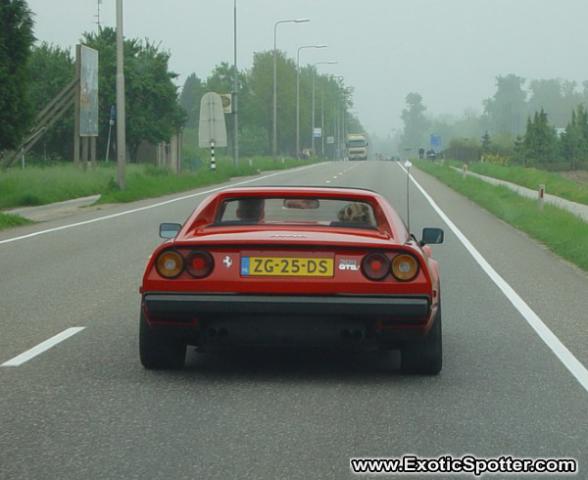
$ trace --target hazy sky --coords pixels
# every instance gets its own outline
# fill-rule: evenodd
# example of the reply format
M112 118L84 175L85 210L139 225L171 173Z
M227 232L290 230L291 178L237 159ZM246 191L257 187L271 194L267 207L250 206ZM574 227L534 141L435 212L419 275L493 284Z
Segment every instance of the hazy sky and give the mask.
M588 0L246 0L238 0L239 16L238 50L239 68L250 68L254 51L273 49L273 23L280 19L306 17L311 19L310 24L282 25L279 30L278 47L295 58L297 46L313 43L327 43L328 49L303 51L302 62L339 61L338 65L319 66L322 72L344 75L346 83L355 88L355 111L370 132L384 135L401 126L400 116L406 94L412 90L421 93L430 114L460 114L467 108L481 109L481 100L493 94L496 74L516 73L528 79L559 77L579 81L588 80ZM125 0L125 34L161 42L163 47L171 51L171 68L184 78L193 71L204 79L214 66L222 60L233 62L233 0ZM27 0L36 17L36 37L67 47L75 44L83 31L95 29L98 0ZM115 22L115 0L102 0L102 24L112 26Z

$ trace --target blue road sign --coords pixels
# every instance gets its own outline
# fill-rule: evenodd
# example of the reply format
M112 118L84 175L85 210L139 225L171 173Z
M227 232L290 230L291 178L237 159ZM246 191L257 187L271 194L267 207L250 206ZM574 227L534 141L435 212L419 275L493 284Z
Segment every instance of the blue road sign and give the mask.
M441 150L442 146L442 139L440 135L432 134L430 137L430 144L433 149L437 150Z

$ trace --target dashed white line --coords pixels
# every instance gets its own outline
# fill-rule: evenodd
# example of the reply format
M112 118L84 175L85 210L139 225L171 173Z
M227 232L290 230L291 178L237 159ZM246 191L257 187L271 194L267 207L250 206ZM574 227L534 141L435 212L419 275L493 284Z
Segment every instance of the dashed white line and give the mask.
M71 327L32 348L9 360L0 365L2 367L17 367L32 359L67 339L85 329L85 327Z
M416 186L436 212L452 231L484 271L497 286L533 329L541 339L576 379L588 393L588 370L572 353L508 283L504 278L500 276L469 240L450 219L418 182L410 175L411 182ZM404 172L408 173L403 166L395 162Z
M88 220L39 231L16 237L0 240L0 245L14 242L54 232L60 231L85 225L103 221L164 206L170 204L208 194L224 189L247 184L272 177L278 175L313 168L323 163L315 164L285 171L281 171L247 180L230 184L200 192L186 195L168 200L137 208Z

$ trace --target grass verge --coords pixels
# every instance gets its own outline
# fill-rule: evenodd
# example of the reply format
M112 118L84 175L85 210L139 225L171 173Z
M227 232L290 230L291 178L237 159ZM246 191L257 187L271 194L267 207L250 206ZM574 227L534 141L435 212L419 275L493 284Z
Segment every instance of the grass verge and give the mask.
M533 168L527 168L519 166L506 166L477 162L469 165L469 169L473 172L483 175L507 181L529 188L536 190L540 184L546 185L546 192L577 203L588 204L588 185L568 179L559 174Z
M208 185L221 183L233 177L252 175L262 171L285 169L307 165L313 162L288 159L283 162L264 157L257 157L249 159L242 159L241 164L236 168L230 159L222 159L218 161L216 171L212 171L207 167L203 167L193 172L183 172L179 175L173 174L166 170L147 167L142 171L130 172L127 176L127 182L126 189L122 191L117 188L112 180L107 191L103 192L99 203L129 202L145 198L154 197L185 191Z
M0 209L28 206L42 205L101 193L101 203L127 202L179 192L225 181L232 177L256 174L260 171L283 169L305 165L312 162L289 159L275 161L267 157L242 158L239 168L234 166L229 158L220 158L217 163L218 167L216 172L211 172L207 166L175 175L165 170L148 165L129 164L126 171L127 188L122 192L118 189L114 180L116 175L115 165L101 165L94 170L83 171L70 164L42 167L13 168L0 173Z
M17 215L8 214L0 213L0 230L13 227L27 225L33 223L35 223L27 219Z
M107 167L100 167L95 170L85 172L68 163L54 166L42 167L12 168L6 171L0 171L0 209L10 208L22 206L36 206L101 193L108 188L110 180L115 173L113 166Z
M542 243L555 253L588 272L588 224L578 217L567 211L548 204L544 204L544 210L540 211L536 201L520 196L504 186L494 186L471 176L464 180L461 174L453 170L447 165L443 166L422 161L416 161L414 165L421 170L435 177L456 191L475 202L498 217Z

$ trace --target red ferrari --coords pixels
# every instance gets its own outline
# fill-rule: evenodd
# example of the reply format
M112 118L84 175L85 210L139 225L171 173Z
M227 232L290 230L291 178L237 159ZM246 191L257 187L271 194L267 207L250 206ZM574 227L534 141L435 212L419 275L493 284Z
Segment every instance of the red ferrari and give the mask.
M370 190L340 188L289 187L228 188L205 199L184 224L161 224L160 235L168 240L156 248L148 262L141 287L140 350L141 363L148 369L182 368L188 344L205 351L227 348L254 347L373 349L399 349L401 353L401 370L409 373L438 374L442 366L441 310L438 264L431 256L430 244L443 242L443 230L426 228L419 242L408 231L399 216L382 196Z

